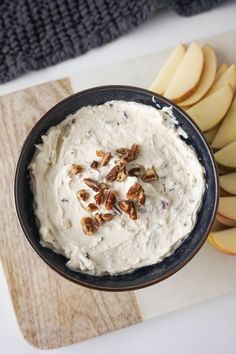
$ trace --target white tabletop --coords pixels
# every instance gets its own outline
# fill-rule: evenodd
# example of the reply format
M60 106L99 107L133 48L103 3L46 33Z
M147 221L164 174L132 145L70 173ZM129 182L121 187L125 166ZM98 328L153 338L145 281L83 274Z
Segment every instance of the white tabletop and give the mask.
M83 352L83 354L90 353L103 354L110 351L114 354L124 351L131 353L167 353L183 354L187 353L220 354L224 353L231 354L235 353L234 329L236 328L236 293L232 295L157 318L129 328L118 331L78 344L52 351L52 352L64 354ZM114 42L103 47L92 51L81 57L67 61L56 66L42 70L36 73L31 73L4 85L0 86L0 94L11 92L46 81L59 78L89 69L93 69L134 57L174 45L178 42L191 40L235 28L236 2L231 1L212 11L189 18L179 17L170 11L161 11L153 19L131 33ZM0 353L33 354L39 351L25 342L17 325L3 272L0 266ZM235 50L235 43L232 43L232 49Z

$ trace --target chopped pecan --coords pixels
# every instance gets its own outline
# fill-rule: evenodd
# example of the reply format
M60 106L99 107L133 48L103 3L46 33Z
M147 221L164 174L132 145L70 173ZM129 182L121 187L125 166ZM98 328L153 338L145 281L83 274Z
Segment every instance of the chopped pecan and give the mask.
M93 218L89 217L83 217L81 220L81 225L83 230L86 235L91 236L93 235L94 231L94 227Z
M117 177L118 174L120 170L120 167L116 165L116 166L113 167L107 175L106 178L107 181L114 181Z
M81 200L85 201L89 198L89 194L83 189L81 190L79 190L76 195L77 195L78 200L79 199L83 199Z
M104 192L102 188L94 197L95 201L97 205L101 205L103 202L104 196Z
M100 150L96 150L96 156L101 157L103 158L106 154L106 153Z
M142 187L139 183L136 183L132 186L131 186L126 195L128 200L133 200L138 202L139 204L144 205L146 200L145 193Z
M144 167L138 166L139 167L135 167L131 168L128 172L128 175L131 176L140 177L144 172Z
M130 151L134 154L134 159L138 158L137 157L137 156L139 149L139 145L137 144L133 144Z
M116 178L117 181L121 182L125 180L127 176L125 167L121 169L118 174Z
M113 207L116 201L116 196L115 192L111 190L110 192L109 190L106 200L105 207L107 210L111 210Z
M137 212L135 207L133 203L131 201L131 205L130 210L128 214L129 214L130 219L135 220L137 219Z
M101 166L106 166L109 162L112 156L110 152L109 152L107 153L103 156L103 157L101 161Z
M120 201L118 204L119 208L126 213L128 213L130 211L131 205L130 201L126 200L122 200L124 201Z
M120 148L116 149L116 152L121 155L126 155L128 153L129 149L127 148Z
M98 182L97 182L94 180L90 178L84 178L83 180L86 185L96 192L98 192L100 189Z
M83 172L83 170L84 170L82 166L77 164L72 164L70 171L71 176L77 175L79 173Z
M102 216L101 218L101 214L97 213L96 213L94 218L94 222L96 227L100 227L102 225L103 221Z
M139 194L142 189L142 187L139 183L135 183L134 185L130 187L126 195L128 200L136 200Z
M93 203L89 203L87 209L89 212L93 212L99 208Z
M109 213L104 213L106 214L101 214L101 216L102 220L107 221L108 221L112 220L113 216L113 214Z
M99 186L102 190L106 190L109 189L108 185L106 183L102 182L100 184L99 182Z
M93 160L90 166L91 168L96 169L97 169L98 165L98 161L94 160Z
M142 180L145 182L150 182L156 180L157 180L158 176L157 176L156 172L153 167L151 168L147 168L145 172L142 177Z
M141 190L137 198L137 202L142 205L144 205L146 200L146 196L145 195L144 190Z
M127 164L128 161L124 158L126 157L123 157L116 162L117 164L117 166L121 167Z

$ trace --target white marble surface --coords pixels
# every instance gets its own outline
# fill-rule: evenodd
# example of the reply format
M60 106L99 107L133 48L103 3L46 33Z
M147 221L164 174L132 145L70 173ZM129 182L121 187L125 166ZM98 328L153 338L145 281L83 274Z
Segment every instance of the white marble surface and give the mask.
M101 353L111 351L115 354L123 351L131 353L157 353L195 353L224 353L231 354L235 353L234 337L234 330L236 326L236 295L230 295L222 298L154 319L145 322L139 325L128 328L72 346L52 351L58 353ZM94 50L83 56L44 70L26 75L5 85L0 86L0 94L14 91L46 81L72 75L89 69L93 69L151 52L155 50L171 46L180 41L186 41L235 28L236 2L231 1L210 12L189 18L182 18L170 12L166 11L160 13L150 21L130 34L102 48ZM2 269L0 268L0 353L31 354L40 351L26 344L20 333L14 314ZM173 297L178 296L178 293L173 293Z

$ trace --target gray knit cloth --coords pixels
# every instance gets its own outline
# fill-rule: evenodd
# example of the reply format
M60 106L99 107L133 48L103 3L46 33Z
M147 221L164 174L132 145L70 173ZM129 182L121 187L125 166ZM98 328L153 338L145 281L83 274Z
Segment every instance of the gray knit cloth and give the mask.
M179 14L187 16L209 9L223 2L225 0L202 0L198 1L184 0L0 0L0 83L6 82L27 72L40 69L79 55L93 48L100 46L117 38L141 24L162 8L172 9Z

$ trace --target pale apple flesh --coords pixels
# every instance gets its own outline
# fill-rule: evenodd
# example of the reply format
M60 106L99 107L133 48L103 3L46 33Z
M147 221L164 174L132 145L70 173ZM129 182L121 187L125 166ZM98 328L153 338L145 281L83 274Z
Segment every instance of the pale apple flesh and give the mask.
M219 149L236 140L236 97L235 97L226 116L223 121L212 143L212 147L216 149Z
M234 141L215 153L214 156L216 161L221 165L229 168L236 169L236 141Z
M236 85L236 71L235 66L233 63L226 71L222 76L221 75L217 81L215 81L215 82L207 93L207 97L220 89L226 85L230 85L234 92Z
M228 229L219 231L212 231L210 234L208 239L211 244L220 251L227 254L232 255L236 255L236 228L230 228L232 229Z
M215 137L217 133L219 128L219 123L217 126L210 130L204 133L204 135L206 139L208 142L209 143L211 144Z
M227 112L230 106L233 96L233 92L231 87L228 85L215 92L211 95L204 98L186 111L190 116L197 124L203 132L210 130L216 126L223 118Z
M232 173L226 174L222 176L219 177L219 181L221 189L225 191L230 194L235 195L236 195L236 172L234 172Z
M229 64L223 63L217 70L216 74L215 81L219 79L227 70L229 66L227 65Z
M190 96L197 86L200 81L204 65L204 58L202 49L196 42L192 42L188 48L181 62L166 91L164 95L167 98L176 102L179 102Z
M163 95L167 88L172 78L176 72L184 56L185 52L185 48L183 44L178 44L169 57L150 87L150 91L151 90L159 94Z
M216 55L214 51L209 45L205 45L202 50L203 50L204 60L204 66L202 75L198 86L191 96L185 100L180 102L179 105L182 106L188 106L193 104L199 101L211 87L215 79L216 74L217 62Z

